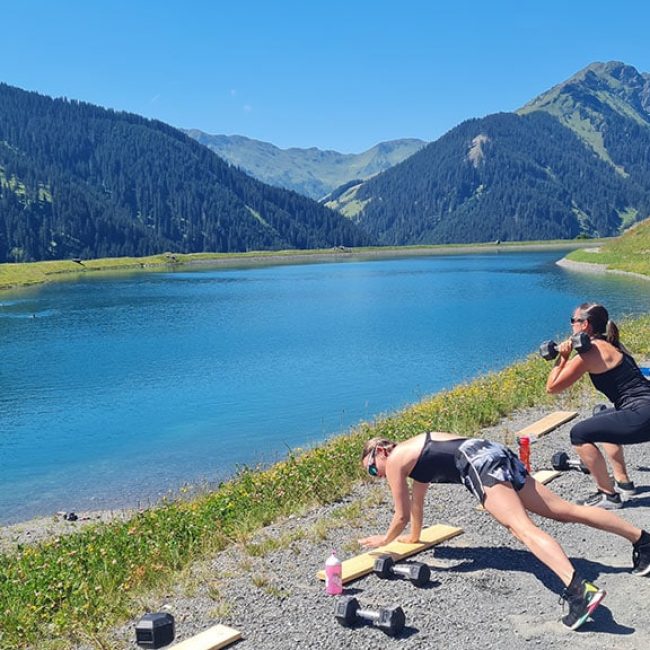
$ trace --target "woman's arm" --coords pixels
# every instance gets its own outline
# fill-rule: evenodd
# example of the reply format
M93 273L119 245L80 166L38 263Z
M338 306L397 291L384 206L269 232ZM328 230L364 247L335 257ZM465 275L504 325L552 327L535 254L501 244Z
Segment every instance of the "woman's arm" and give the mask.
M424 500L429 484L417 481L413 481L411 492L411 520L410 518L411 527L410 534L404 536L399 538L399 542L410 543L416 543L420 541L420 536L422 528L424 508Z
M551 370L548 377L546 387L547 393L556 394L561 392L569 387L581 378L588 370L588 368L582 355L576 355L573 359L569 360L569 356L571 352L571 344L568 340L559 345L559 355L556 364Z
M385 545L395 540L406 527L409 522L411 511L411 502L408 487L406 469L398 462L391 462L399 459L390 457L386 467L386 475L392 494L394 506L394 514L388 529L384 535L376 535L357 540L361 546L372 548Z

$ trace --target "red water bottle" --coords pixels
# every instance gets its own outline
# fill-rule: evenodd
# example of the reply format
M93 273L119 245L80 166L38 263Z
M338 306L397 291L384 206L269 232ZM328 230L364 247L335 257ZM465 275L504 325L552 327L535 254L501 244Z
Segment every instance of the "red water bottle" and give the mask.
M524 465L529 473L531 472L530 457L530 438L527 436L523 436L518 438L519 446L519 457L521 461Z

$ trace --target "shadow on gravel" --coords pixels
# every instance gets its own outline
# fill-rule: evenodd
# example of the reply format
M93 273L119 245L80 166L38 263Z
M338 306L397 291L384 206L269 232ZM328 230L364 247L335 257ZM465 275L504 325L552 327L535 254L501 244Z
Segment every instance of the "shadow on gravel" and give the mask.
M637 494L626 499L624 504L623 511L627 509L633 508L644 507L650 507L650 487L644 487L642 488L637 488Z
M411 626L405 626L400 634L393 638L400 639L405 639L410 637L420 632L419 628Z
M610 610L601 604L593 614L594 618L577 630L576 633L591 632L596 632L620 635L631 635L635 633L636 629L631 627L619 624L615 621Z
M455 566L442 569L435 568L435 571L456 572L461 573L494 569L506 572L518 571L534 575L545 587L560 594L563 587L560 580L528 551L503 547L437 547L435 554L436 559L454 560L461 562ZM577 571L587 580L596 581L601 573L609 574L628 573L630 569L608 565L582 558L570 558Z
M441 582L437 580L431 579L427 584L417 587L418 591L426 591L431 590L437 588L441 586ZM351 587L344 586L343 595L348 596L355 596L364 593L365 590L361 588ZM395 581L399 581L400 578L384 579L389 582ZM432 570L438 570L437 568Z

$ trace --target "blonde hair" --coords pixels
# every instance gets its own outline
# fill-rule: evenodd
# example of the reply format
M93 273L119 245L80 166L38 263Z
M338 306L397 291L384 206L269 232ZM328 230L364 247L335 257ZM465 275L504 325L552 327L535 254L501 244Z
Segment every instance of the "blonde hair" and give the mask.
M389 451L393 449L396 445L394 441L384 438L376 437L372 438L365 443L362 454L361 459L362 460L375 449L379 447L389 450Z

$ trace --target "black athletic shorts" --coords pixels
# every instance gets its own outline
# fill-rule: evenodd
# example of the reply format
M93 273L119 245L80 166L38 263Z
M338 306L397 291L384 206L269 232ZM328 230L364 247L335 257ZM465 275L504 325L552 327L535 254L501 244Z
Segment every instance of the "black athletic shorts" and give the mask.
M483 503L485 499L484 487L489 487L499 483L509 482L516 491L521 490L525 484L528 472L523 464L513 452L502 444L480 439L469 439L458 448L455 458L456 465L460 473L461 479L466 488Z

